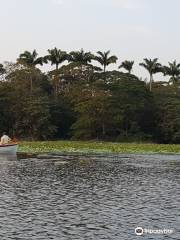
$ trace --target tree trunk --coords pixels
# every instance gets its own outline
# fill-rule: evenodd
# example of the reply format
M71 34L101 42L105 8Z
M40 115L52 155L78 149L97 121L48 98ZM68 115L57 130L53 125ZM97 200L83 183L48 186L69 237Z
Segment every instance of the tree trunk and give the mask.
M176 78L173 74L172 79L172 84L175 85L176 85Z
M104 78L106 82L106 65L104 65Z
M56 64L56 70L55 77L55 81L54 92L56 98L58 94L58 83L59 79L58 74L58 68L59 64Z
M152 86L153 80L153 76L154 75L150 74L150 91L152 91Z

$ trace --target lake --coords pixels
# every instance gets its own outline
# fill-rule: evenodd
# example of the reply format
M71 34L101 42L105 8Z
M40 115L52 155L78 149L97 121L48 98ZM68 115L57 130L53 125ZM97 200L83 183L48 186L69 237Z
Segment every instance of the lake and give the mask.
M116 155L100 154L48 154L43 154L36 156L20 156L16 157L0 156L0 239L3 240L47 240L51 239L58 240L126 240L143 239L147 240L152 239L180 239L180 155L163 155L158 154L146 155L120 154ZM145 229L156 231L161 230L169 230L169 232L161 233L154 232L148 233L144 232L143 236L136 236L135 229L140 226L145 232Z

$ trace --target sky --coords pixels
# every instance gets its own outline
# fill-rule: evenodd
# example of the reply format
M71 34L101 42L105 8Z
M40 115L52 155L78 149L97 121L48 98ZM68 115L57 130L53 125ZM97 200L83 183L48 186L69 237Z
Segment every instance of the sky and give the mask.
M146 71L138 65L145 58L153 58L157 57L162 64L166 64L175 59L180 63L180 16L179 12L180 6L180 0L0 0L1 11L0 16L1 27L0 28L0 62L9 61L15 61L20 53L26 50L31 51L36 49L40 56L47 55L47 50L56 47L66 51L79 50L82 48L86 51L91 51L94 53L98 51L105 51L109 50L119 58L118 63L109 69L117 69L121 62L125 60L135 60L134 73L143 78L149 77ZM154 78L161 79L159 74Z

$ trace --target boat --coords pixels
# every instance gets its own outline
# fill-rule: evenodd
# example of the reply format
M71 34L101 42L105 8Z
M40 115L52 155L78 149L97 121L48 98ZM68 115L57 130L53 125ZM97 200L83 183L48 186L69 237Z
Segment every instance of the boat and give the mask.
M0 154L16 154L17 152L18 147L18 143L9 143L11 144L0 145Z

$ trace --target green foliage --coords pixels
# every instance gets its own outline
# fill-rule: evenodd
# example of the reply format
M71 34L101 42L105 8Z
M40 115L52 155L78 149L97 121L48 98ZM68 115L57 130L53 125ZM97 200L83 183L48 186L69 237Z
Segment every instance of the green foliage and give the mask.
M109 56L110 54L110 50L106 52L104 52L98 51L97 54L98 55L94 57L94 60L98 62L103 66L104 72L105 74L106 70L106 67L111 64L116 63L118 59L115 55L111 56Z
M47 54L44 58L45 63L51 62L50 63L52 64L50 65L54 65L56 66L56 70L58 70L59 65L63 63L64 61L68 60L68 54L66 52L56 48L52 49L48 49L48 56Z
M17 62L21 64L26 66L27 67L35 67L37 65L43 65L43 61L44 62L42 57L37 57L38 55L35 49L32 53L28 51L24 51L24 53L20 54L19 59L18 57Z
M12 125L14 121L14 119L13 115L10 110L11 108L11 101L10 96L11 98L11 93L10 93L12 90L11 86L7 83L6 82L2 82L0 85L0 127L1 135L3 131L13 130L12 129Z
M51 138L55 131L56 131L56 127L51 124L50 121L50 109L48 103L48 98L46 97L40 97L36 96L36 97L31 98L26 98L22 104L20 114L17 116L16 123L14 126L14 130L18 136L28 136L30 140L31 139L44 139Z
M180 64L177 64L176 61L171 62L173 63L168 62L169 66L165 66L163 67L163 71L164 75L166 75L170 76L170 78L169 82L173 84L176 84L180 78Z
M180 83L179 79L180 71L180 65L175 61L167 66L162 67L157 58L153 59L145 59L140 65L147 69L150 75L150 92L145 83L136 76L131 74L134 61L127 61L122 62L120 68L127 70L127 73L116 71L106 71L106 67L117 62L117 56L110 56L110 51L104 52L97 52L96 57L90 52L86 52L82 49L79 51L72 51L71 54L56 48L48 50L48 55L44 57L39 57L35 49L33 52L26 51L20 55L16 64L8 63L0 64L0 131L8 131L10 135L14 135L21 139L33 139L37 140L42 139L77 139L90 140L94 139L110 141L156 141L162 143L180 143ZM158 72L161 72L171 77L169 82L153 82L153 75ZM45 63L51 63L51 65L55 65L55 69L47 73L43 73L37 66ZM111 151L116 151L123 150L121 147L115 148L114 145L109 144ZM103 68L103 70L95 65L94 61L99 62ZM132 148L136 151L136 145ZM69 142L69 144L74 144L74 142Z
M158 63L158 58L153 59L149 59L145 58L144 61L144 63L140 63L139 65L143 67L149 72L150 76L150 91L152 90L153 76L153 74L155 74L159 72L162 72L162 67L160 63Z
M2 107L2 110L4 117L2 118L5 123L2 122L2 127L8 129L12 135L24 138L39 139L45 139L53 134L56 129L54 125L50 123L50 114L49 97L48 97L50 85L49 84L46 76L41 73L39 69L25 68L26 69L16 70L10 73L7 77L7 81L0 84L0 95ZM34 83L34 87L32 93L29 92L29 77L31 77Z
M75 120L75 115L73 107L71 103L67 97L63 96L60 96L56 99L51 99L50 105L50 109L51 121L56 127L56 131L54 135L53 134L53 139L66 139L70 137L71 137L71 127L73 123Z
M154 94L156 105L157 110L156 121L156 127L157 139L159 142L168 143L179 143L180 141L180 90L177 88L168 86L161 89L161 88L157 90Z
M146 135L149 136L149 126L152 125L153 117L150 113L153 111L150 103L152 99L145 86L145 84L132 75L127 77L126 73L123 75L117 76L117 80L111 84L110 89L112 93L111 102L111 112L113 115L113 120L112 131L119 140L124 138L128 139L135 135L138 138L145 138ZM148 113L149 117L148 122L146 126L144 124L144 116Z
M55 48L53 49L48 49L48 53L50 53L43 58L45 63L46 63L50 62L51 64L56 66L55 70L51 72L52 80L54 90L54 94L56 98L57 96L60 88L59 84L60 84L59 65L61 64L67 60L68 60L68 55L65 51L61 51L60 49Z
M127 61L123 61L119 67L120 68L118 69L123 68L128 71L129 75L131 73L134 63L134 61L129 61L125 60Z
M145 84L132 75L123 74L118 72L107 73L107 79L111 79L112 83L108 82L102 82L97 80L87 88L78 89L79 101L75 105L75 109L78 114L78 120L72 125L74 136L74 138L81 139L127 139L133 136L140 138L145 138L150 135L148 127L151 125L153 120L150 114L152 110L149 103L151 99L145 86ZM143 124L143 116L148 113L149 117L147 125Z
M91 55L91 52L84 52L84 50L82 49L79 51L74 51L70 52L69 57L69 62L73 62L81 65L86 65L91 62L94 57L92 53Z
M77 121L73 124L72 128L74 131L74 138L81 139L97 139L101 138L106 135L106 126L108 125L110 113L108 106L108 102L107 101L108 97L105 92L97 91L97 89L92 89L92 95L88 97L76 105L75 109L78 113L78 117ZM84 94L90 94L85 92L84 92Z

